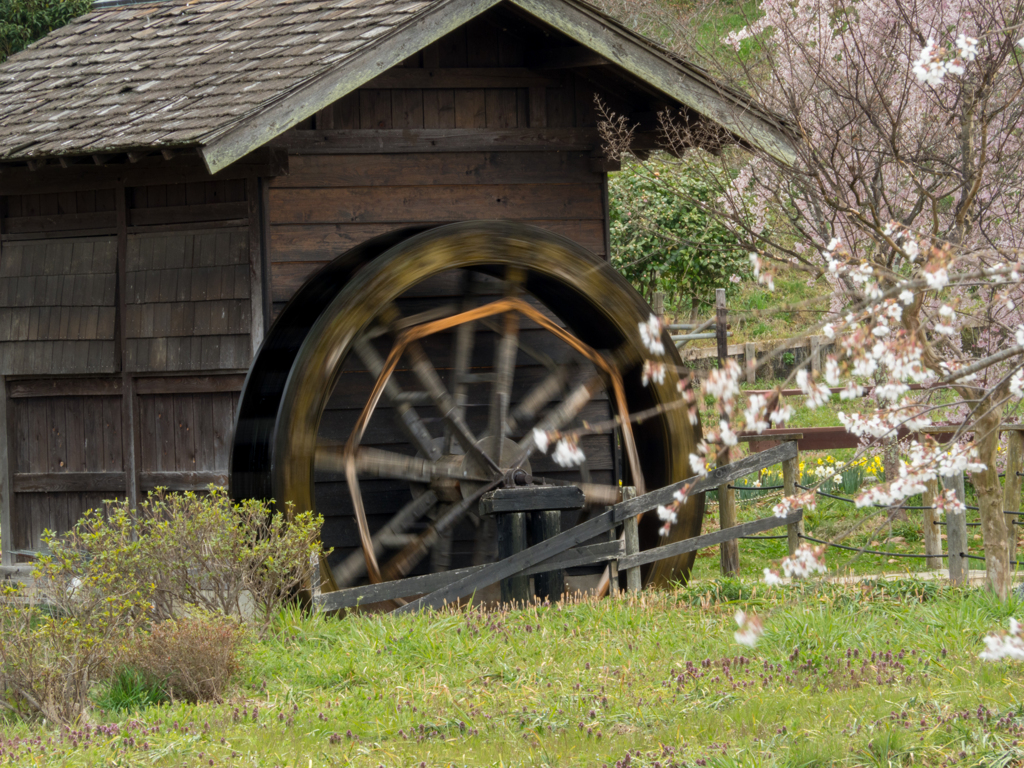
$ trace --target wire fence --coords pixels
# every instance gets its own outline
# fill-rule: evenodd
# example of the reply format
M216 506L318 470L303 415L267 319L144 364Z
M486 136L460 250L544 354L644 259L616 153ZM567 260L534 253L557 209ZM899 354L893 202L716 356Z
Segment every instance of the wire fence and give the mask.
M810 536L802 532L797 532L798 538L808 541L862 554L888 557L917 559L940 558L948 558L951 553L921 554L876 550L846 545ZM892 507L881 505L869 505L875 508L884 509L909 510L923 511L936 509L935 505L903 505ZM749 487L729 485L729 489L748 491L762 491L784 489L784 486L757 486ZM823 492L818 490L816 494L855 505L857 500L851 498ZM738 538L745 540L774 540L787 539L788 535L776 535L774 536L746 536ZM964 553L957 553L960 558L985 561L986 557ZM1024 512L1004 510L1004 515L1023 516ZM981 527L981 522L965 522L966 527ZM812 488L795 482L795 487L804 490L812 490ZM1022 566L1024 561L1010 561L1010 566ZM949 524L944 521L932 521L934 525L945 526ZM1024 521L1012 520L1013 525L1024 526ZM966 506L967 510L980 511L978 506ZM1024 477L1024 473L1016 472L1018 476Z

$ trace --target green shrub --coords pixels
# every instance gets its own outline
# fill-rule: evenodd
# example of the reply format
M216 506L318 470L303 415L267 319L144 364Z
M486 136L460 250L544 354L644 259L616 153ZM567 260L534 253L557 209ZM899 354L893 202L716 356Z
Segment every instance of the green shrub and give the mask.
M234 670L244 636L239 623L248 621L256 634L263 635L280 609L310 577L320 551L319 536L322 518L311 513L277 512L263 502L232 503L223 490L214 488L207 494L154 492L134 510L124 501L108 502L105 509L87 511L71 531L60 538L47 531L43 538L50 552L38 561L32 595L10 586L0 591L0 707L23 716L40 716L59 725L77 722L85 712L92 684L103 677L110 681L106 695L108 704L136 702L149 685L190 701L219 698ZM128 679L124 667L133 667L144 675L144 683Z
M24 716L40 716L57 725L77 722L85 712L92 682L107 674L129 647L134 634L148 619L153 587L139 577L140 543L133 538L129 518L115 509L108 520L97 514L86 515L69 535L59 538L46 531L43 538L51 553L41 558L34 573L36 583L33 592L6 586L0 593L0 707Z
M212 488L209 494L155 492L139 504L137 512L128 513L126 501L113 504L122 514L132 514L141 545L141 576L154 586L154 620L165 620L191 614L193 608L236 617L252 623L262 636L279 610L311 576L312 564L320 552L319 534L323 518L310 512L296 513L289 507L283 512L275 512L268 504L252 500L233 504L223 489Z
M751 271L747 254L730 230L707 213L705 205L719 196L730 180L727 176L709 164L689 163L641 163L624 160L622 171L610 177L609 190L612 263L649 301L654 290L665 290L670 301L687 298L694 308L699 303L712 304L715 288L731 288L730 276L743 277Z

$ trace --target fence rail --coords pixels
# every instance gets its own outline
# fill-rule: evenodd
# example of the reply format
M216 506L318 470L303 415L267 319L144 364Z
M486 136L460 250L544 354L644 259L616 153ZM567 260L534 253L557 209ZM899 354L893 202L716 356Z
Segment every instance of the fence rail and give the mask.
M704 493L781 462L792 461L799 455L795 442L789 441L776 447L717 468L695 480L691 478L634 498L628 498L575 526L491 564L325 593L314 587L313 603L317 610L323 611L417 595L423 595L397 610L403 612L442 607L500 581L577 565L615 561L618 571L626 571L628 589L639 589L639 567L644 564L783 526L788 526L790 542L794 542L803 515L798 510L786 518L770 517L640 552L636 526L640 516L672 502L675 493L689 484L689 494ZM495 492L509 495L527 489L537 512L545 511L543 495L534 487L525 489L506 488ZM608 544L586 544L594 539L622 528L622 546L617 540ZM505 514L523 514L521 504L516 511Z

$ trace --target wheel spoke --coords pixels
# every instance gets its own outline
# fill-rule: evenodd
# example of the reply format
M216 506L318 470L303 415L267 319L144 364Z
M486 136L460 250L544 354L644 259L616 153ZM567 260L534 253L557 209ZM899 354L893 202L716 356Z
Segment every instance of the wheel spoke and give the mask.
M412 406L408 403L404 393L392 377L385 383L384 394L394 406L399 424L412 442L422 454L432 460L438 460L441 455L440 450L434 445L429 431ZM355 341L354 347L357 354L373 376L378 378L384 366L384 361L368 341L364 338Z
M459 417L465 419L465 408L467 401L467 385L466 376L469 372L475 338L475 322L471 321L459 325L456 329L453 353L453 397ZM464 297L462 304L462 311L467 311L472 308L473 301L471 296L472 286L475 279L475 272L469 271L465 276L463 289ZM457 441L452 430L447 428L447 448L449 453L454 453L454 446Z
M467 454L474 455L496 472L500 471L496 463L476 446L477 440L470 430L464 419L459 413L454 400L444 385L436 371L418 342L410 342L406 348L406 353L413 371L427 392L431 395L443 419L450 427L454 435Z
M518 349L519 323L518 313L509 312L504 315L504 329L495 349L495 378L492 388L488 425L488 434L494 439L493 450L495 460L500 460L501 448L506 429L506 425L510 404L514 370Z
M547 414L536 424L536 429L543 431L559 430L572 421L577 416L596 394L605 388L605 384L602 378L596 374L589 379L572 390L562 403ZM536 445L532 432L521 439L518 444L519 452L512 464L513 467L519 465L535 451Z
M404 455L381 449L361 446L355 450L355 466L361 476L389 478L424 483L439 479L472 480L478 482L487 482L491 478L467 475L458 465L430 461L420 457ZM329 443L320 443L316 450L316 470L321 471L344 471L346 464L344 445Z
M509 432L513 432L533 421L542 408L563 391L569 376L569 367L564 365L558 367L527 393L523 399L512 411L507 420Z
M385 540L389 537L401 534L431 510L437 504L437 496L431 491L427 491L407 503L371 538L375 554L378 558L385 553ZM362 550L356 550L331 570L338 588L343 588L352 584L366 573L366 560Z
M440 538L452 529L472 509L476 507L481 496L498 485L498 480L485 485L469 496L443 510L436 521L414 541L408 545L385 565L383 573L388 580L396 579L406 575L427 555Z

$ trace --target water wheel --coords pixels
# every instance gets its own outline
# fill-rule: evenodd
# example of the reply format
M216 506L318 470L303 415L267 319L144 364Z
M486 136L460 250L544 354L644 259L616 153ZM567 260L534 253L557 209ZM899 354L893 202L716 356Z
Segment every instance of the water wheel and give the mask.
M641 367L647 357L637 327L651 312L637 292L602 259L569 240L532 227L501 222L470 222L390 233L348 251L315 274L280 313L253 362L240 398L230 468L231 494L236 498L271 498L324 514L323 539L335 551L321 570L329 585L338 587L485 562L496 557L494 525L476 515L481 494L506 482L570 483L582 486L589 506L599 508L618 501L622 484L650 490L690 476L688 457L697 437L685 409L668 409L631 424L629 416L678 399L674 377L643 387ZM537 450L535 429L567 431L602 424L607 428L581 436L582 464ZM693 554L657 563L643 575L647 583L686 578ZM669 541L699 534L703 500L692 500L682 512ZM649 516L640 523L642 549L659 544L658 521ZM672 344L666 343L668 362L680 362ZM587 509L562 522L571 526Z

